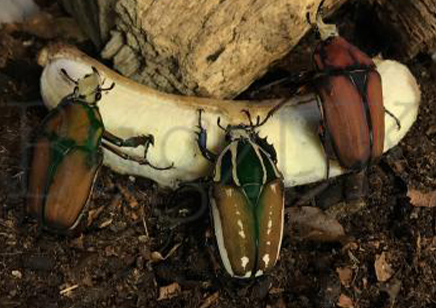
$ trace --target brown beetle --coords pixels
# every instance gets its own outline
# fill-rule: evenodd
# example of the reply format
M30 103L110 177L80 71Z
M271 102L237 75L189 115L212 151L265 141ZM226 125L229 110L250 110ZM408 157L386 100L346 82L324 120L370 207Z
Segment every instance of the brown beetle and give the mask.
M339 36L335 26L324 24L318 11L317 26L322 40L315 49L313 56L315 75L313 85L318 95L318 103L321 115L320 129L319 134L325 151L328 159L336 159L342 167L356 171L360 171L372 163L376 162L383 153L385 121L381 78L372 59L363 52L343 38ZM329 160L327 166L327 178L329 173Z

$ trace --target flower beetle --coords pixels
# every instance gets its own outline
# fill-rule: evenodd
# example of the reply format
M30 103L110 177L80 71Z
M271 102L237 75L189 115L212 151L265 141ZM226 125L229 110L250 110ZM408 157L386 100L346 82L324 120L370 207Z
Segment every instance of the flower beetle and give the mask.
M229 125L225 128L221 126L219 117L217 125L225 131L225 136L227 144L219 156L207 149L207 134L201 123L202 110L199 110L199 129L197 142L202 155L210 161L215 163L214 173L209 194L210 194L211 214L218 246L222 262L226 270L232 277L245 278L260 276L272 269L278 258L283 234L284 214L284 186L281 174L277 168L277 157L274 147L267 143L266 139L261 139L255 129L265 123L266 119L261 123L253 124L247 111L244 111L250 119L250 125Z
M62 75L75 84L74 92L63 98L59 105L44 119L35 142L29 180L27 210L29 214L36 216L41 225L50 229L62 232L70 231L77 227L86 206L102 161L102 151L101 146L122 157L156 169L164 170L173 167L159 168L151 165L146 157L149 146L153 144L153 136L137 136L124 140L113 135L105 130L101 115L97 103L101 98L103 92L111 90L114 84L107 88L102 87L103 82L97 70L93 67L93 72L76 81L69 77L65 70L61 70ZM130 156L120 151L112 145L124 147L136 147L141 145L145 147L144 157L140 158Z
M339 36L336 26L325 24L318 8L317 21L317 27L322 40L317 46L313 54L313 62L315 70L315 76L313 80L313 85L318 95L318 103L321 116L319 135L327 156L327 178L329 173L329 159L336 159L342 167L355 171L362 170L379 159L383 152L384 144L385 122L384 112L386 112L396 120L398 127L400 122L384 108L381 78L372 59L358 48Z

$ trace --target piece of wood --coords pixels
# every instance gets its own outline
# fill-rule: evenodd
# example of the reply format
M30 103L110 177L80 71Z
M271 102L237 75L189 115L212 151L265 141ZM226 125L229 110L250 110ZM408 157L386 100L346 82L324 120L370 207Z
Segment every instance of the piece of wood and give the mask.
M420 52L434 52L436 47L436 0L371 0L373 6L373 10L377 15L381 23L382 28L386 33L386 42L390 44L391 52L396 55L407 59L415 56Z
M110 36L110 32L109 31L115 27L115 12L114 8L115 4L118 0L59 0L67 12L73 16L77 21L81 28L89 37L98 48L101 48L105 42L106 43Z
M233 98L249 86L252 82L265 73L271 64L280 59L290 51L310 28L305 15L309 14L314 19L320 0L284 0L280 1L260 0L234 0L230 1L216 0L189 1L183 0L113 0L109 1L97 0L62 0L71 13L79 19L84 20L81 24L87 28L94 41L105 42L108 37L101 37L103 24L107 33L115 19L115 24L109 40L102 51L102 58L112 60L114 68L126 76L154 88L165 92L219 98ZM324 7L327 12L334 10L348 0L327 0ZM117 18L108 14L112 6Z

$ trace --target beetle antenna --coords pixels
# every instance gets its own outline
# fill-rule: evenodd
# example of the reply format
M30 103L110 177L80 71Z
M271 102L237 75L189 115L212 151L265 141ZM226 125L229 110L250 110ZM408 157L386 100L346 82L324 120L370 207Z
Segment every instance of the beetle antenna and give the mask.
M217 122L218 127L225 131L227 130L220 124L221 120L221 117L218 117Z
M69 75L64 68L60 68L62 69L60 70L63 75L70 81L77 85L79 83L71 77Z
M261 126L265 124L269 119L269 118L273 116L276 111L280 109L283 105L287 103L289 99L287 98L283 98L283 99L279 101L279 103L270 110L265 118L261 121L259 116L257 117L257 121L256 125L253 126L253 128L256 128Z

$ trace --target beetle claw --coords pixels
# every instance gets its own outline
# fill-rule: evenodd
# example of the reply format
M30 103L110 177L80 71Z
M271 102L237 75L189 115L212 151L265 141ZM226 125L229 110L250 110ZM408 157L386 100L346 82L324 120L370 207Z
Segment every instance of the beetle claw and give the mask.
M221 117L218 117L217 122L217 126L223 130L226 131L226 130L221 124Z
M168 166L164 167L160 167L156 166L151 163L150 162L147 158L144 158L142 161L138 162L141 165L148 166L152 168L153 169L160 171L168 170L174 168L174 162L173 162Z
M153 135L151 134L147 135L146 136L148 143L152 145L153 147L154 145L155 140Z

